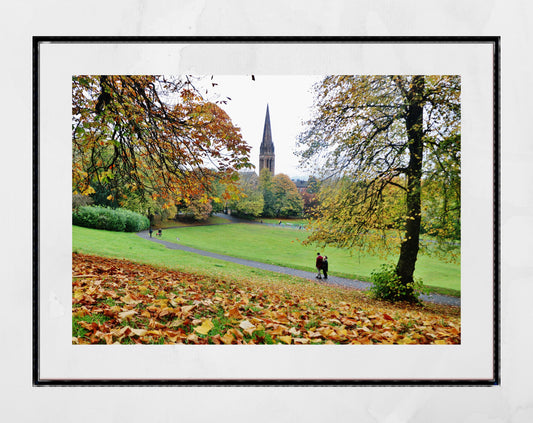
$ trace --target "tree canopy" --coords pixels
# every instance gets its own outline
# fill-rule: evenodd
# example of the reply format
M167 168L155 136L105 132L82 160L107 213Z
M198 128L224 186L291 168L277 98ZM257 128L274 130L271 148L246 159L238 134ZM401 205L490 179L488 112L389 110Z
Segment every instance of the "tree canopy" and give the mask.
M419 248L422 216L432 216L435 225L428 225L432 234L442 239L458 238L457 227L449 224L460 219L460 78L456 76L341 76L326 76L315 88L314 112L299 140L301 163L320 163L323 180L328 181L323 187L317 221L309 240L350 248L366 249L383 248L394 244L390 229L396 227L401 228L399 259L395 269L403 286L411 286ZM413 292L407 288L405 299L413 299ZM423 211L422 202L425 194L430 196ZM431 194L438 196L430 208Z
M303 207L304 203L302 197L298 191L295 183L286 175L281 173L275 175L272 179L272 190L275 202L274 207L278 217L284 217L299 216L303 211Z
M160 199L166 204L213 196L209 188L211 181L218 180L229 186L236 180L236 172L241 169L251 167L249 160L249 147L243 140L239 130L218 104L204 100L188 77L174 77L147 75L137 76L125 76L102 75L98 76L74 76L72 89L73 193L92 194L102 183L110 192L109 199L122 200L133 194L140 199Z
M235 215L236 215L248 218L254 218L259 216L263 213L264 203L262 192L259 189L259 178L255 172L249 172L245 173L240 173L238 185L239 191L242 193L240 197L236 198L229 203L230 207Z

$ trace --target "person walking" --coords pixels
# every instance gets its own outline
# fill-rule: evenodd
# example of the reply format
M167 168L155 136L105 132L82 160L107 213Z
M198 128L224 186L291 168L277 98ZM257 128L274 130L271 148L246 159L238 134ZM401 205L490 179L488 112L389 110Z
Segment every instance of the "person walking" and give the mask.
M327 279L328 269L328 260L327 256L324 256L322 263L322 270L324 275L324 279Z
M149 232L150 238L152 238L153 230L151 226L150 225Z
M321 253L317 253L316 264L317 271L317 275L316 277L317 279L321 279L322 277L321 275L321 271L323 263L323 257L319 254Z

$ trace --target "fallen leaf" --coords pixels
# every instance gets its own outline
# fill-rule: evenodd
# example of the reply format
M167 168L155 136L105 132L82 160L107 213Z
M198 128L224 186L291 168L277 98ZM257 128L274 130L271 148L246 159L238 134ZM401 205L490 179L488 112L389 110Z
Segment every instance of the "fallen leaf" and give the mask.
M184 322L185 321L180 319L176 319L168 326L171 327L177 327L181 326Z
M127 295L120 298L120 300L126 304L131 305L135 305L141 302L140 300L135 300L129 295L131 294L127 294Z
M235 337L228 331L225 335L220 338L223 343L228 345L233 343L232 342L234 341Z
M197 343L199 338L198 337L196 334L192 333L185 339L190 342Z
M247 320L243 320L245 321L240 322L239 327L242 329L251 336L256 328L256 326L251 323Z
M126 311L119 313L119 319L123 320L128 318L138 313L137 312L136 310L128 310L130 311Z
M135 335L141 337L146 335L147 331L146 329L141 329L131 328L131 332Z
M203 335L207 335L210 330L214 327L214 325L211 320L207 319L203 321L203 323L199 326L195 327L194 330L198 333Z
M238 307L234 307L227 312L225 313L225 317L228 317L238 319L242 319L243 317L241 313L240 312Z
M294 336L299 336L301 333L302 332L298 330L294 327L291 327L289 331L289 333L293 335Z
M73 344L109 343L118 344L129 342L148 344L163 342L169 344L184 342L191 344L264 344L268 338L283 344L434 344L461 344L460 308L427 304L423 307L376 303L367 296L326 286L305 283L290 285L271 279L249 281L244 279L228 281L223 273L217 278L163 269L119 259L72 254L72 316L76 326L85 330L72 339ZM207 338L209 332L216 332L210 325L221 315L225 316L225 333L215 333ZM130 325L137 327L124 326L126 319L133 319Z
M191 311L197 306L193 305L187 305L189 306L185 306L181 307L181 312L186 315L187 314Z

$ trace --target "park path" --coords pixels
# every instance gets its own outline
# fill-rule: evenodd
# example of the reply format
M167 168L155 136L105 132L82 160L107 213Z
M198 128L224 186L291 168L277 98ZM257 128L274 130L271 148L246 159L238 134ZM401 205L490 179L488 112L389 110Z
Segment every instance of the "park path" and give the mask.
M154 236L151 239L148 231L137 232L138 236L147 240L161 244L170 249L185 251L216 259L227 261L251 267L304 278L312 280L322 284L335 285L352 288L360 290L368 290L372 283L329 275L327 280L321 279L316 279L316 272L306 271L254 261L234 257L197 249L172 242L162 240ZM447 305L460 306L460 298L436 294L424 294L419 297L424 301ZM234 223L252 223L248 221L224 215L218 215L227 219ZM252 222L259 224L259 222Z

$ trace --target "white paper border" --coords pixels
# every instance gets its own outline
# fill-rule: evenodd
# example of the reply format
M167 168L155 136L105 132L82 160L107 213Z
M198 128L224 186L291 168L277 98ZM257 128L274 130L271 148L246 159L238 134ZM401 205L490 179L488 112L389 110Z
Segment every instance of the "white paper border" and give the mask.
M489 44L397 44L223 44L84 44L54 43L40 45L40 270L40 363L39 374L41 379L340 379L376 380L409 379L491 379L493 375L493 238L493 156L493 46ZM71 76L75 74L149 74L154 73L233 74L459 74L462 79L462 331L462 343L458 346L81 346L71 345L71 138Z

